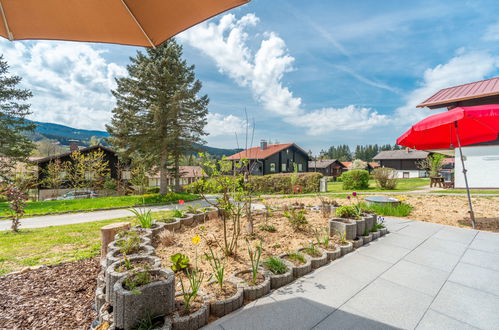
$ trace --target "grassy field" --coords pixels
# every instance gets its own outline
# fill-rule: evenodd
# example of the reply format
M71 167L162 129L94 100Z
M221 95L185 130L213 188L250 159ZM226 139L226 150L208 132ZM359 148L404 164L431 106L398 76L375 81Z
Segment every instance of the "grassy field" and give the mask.
M134 217L125 217L116 219L87 223L31 229L24 229L19 233L15 233L8 231L0 231L0 275L21 269L28 266L47 265L54 264L87 258L99 255L101 246L100 239L100 228L105 225L116 222L127 221L134 223ZM154 212L152 216L156 219L171 215L171 211L166 211L162 212Z
M354 191L373 191L371 192L380 191L393 191L395 192L416 190L419 186L420 187L427 185L430 183L428 178L414 178L410 179L399 179L396 189L392 190L384 190L379 188L374 180L369 180L369 189L360 189ZM342 182L328 182L328 192L332 192L336 193L343 192L351 192L354 190L343 190L342 186Z
M50 213L77 212L75 211L101 209L123 207L129 207L144 204L159 204L176 203L180 200L185 200L185 201L197 199L198 195L183 193L179 194L175 193L171 193L164 196L157 194L153 194L137 196L103 197L89 199L63 200L32 202L28 202L25 210L27 216L36 214L39 215ZM4 217L8 215L9 208L7 203L0 203L0 217Z

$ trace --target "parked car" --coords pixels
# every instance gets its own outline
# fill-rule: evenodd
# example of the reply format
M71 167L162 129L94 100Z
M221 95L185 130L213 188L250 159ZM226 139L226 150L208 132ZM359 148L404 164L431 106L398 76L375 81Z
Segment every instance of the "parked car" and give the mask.
M89 191L85 190L86 191L80 190L76 190L78 191L72 191L68 192L65 194L56 198L45 199L48 200L66 200L81 199L94 198L98 197L97 193L93 191Z

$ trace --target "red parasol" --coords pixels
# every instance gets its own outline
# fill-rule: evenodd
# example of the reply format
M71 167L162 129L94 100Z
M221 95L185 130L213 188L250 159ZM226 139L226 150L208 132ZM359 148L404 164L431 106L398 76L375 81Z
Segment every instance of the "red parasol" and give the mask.
M470 216L474 227L475 223L474 216L469 189L461 146L494 140L498 138L499 130L499 105L480 105L482 106L464 107L459 107L443 113L433 115L428 117L414 125L410 129L397 139L397 144L415 149L423 150L428 149L438 149L459 148L463 168L463 172L468 195L468 199L470 207Z

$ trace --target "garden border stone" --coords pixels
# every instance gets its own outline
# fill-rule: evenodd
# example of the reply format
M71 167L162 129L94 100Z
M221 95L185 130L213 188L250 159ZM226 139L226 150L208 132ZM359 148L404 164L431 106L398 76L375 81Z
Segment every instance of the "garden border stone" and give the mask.
M155 250L151 245L145 244L141 244L140 246L140 250L142 250L137 253L126 256L129 258L140 256L155 256ZM123 260L123 256L116 256L115 254L119 253L119 249L114 251L110 251L106 257L106 269L113 263L117 261Z
M136 325L137 321L145 319L147 317L153 317L167 315L173 311L174 305L174 273L169 269L163 268L149 271L153 274L163 276L165 279L155 281L142 286L137 289L142 293L137 294L132 291L126 290L123 286L124 280L133 275L127 275L122 277L115 283L114 288L115 296L113 310L114 321L117 328L131 329Z
M244 300L248 301L252 301L257 299L269 293L271 288L271 284L270 277L267 272L259 271L258 273L264 276L264 281L257 285L252 285L254 286L249 285L240 278L239 279L238 274L242 274L251 272L251 270L244 270L238 272L232 276L232 281L233 281L243 288L244 296Z
M195 223L194 218L193 216L189 214L190 215L185 214L188 216L181 218L176 218L179 219L182 226L191 226Z
M357 249L364 245L364 241L363 241L362 237L357 237L357 238L353 240L352 245L353 243L353 248L356 249Z
M377 219L377 215L375 214L367 214L367 215L363 217L365 221L367 231L370 232L375 224ZM359 234L362 235L363 235L364 232L363 232Z
M123 277L129 273L129 271L121 272L115 271L116 268L124 263L124 259L115 262L110 265L107 269L105 273L105 281L107 289L106 292L106 301L114 305L114 301L113 297L114 291L114 285L119 279ZM157 269L161 268L161 259L155 256L140 256L127 258L130 262L146 260L150 261L151 265L150 269Z
M214 301L209 303L209 307L210 315L213 315L217 317L221 317L230 313L238 309L243 306L244 300L244 292L243 288L239 286L234 282L230 280L226 280L225 282L229 282L236 286L237 292L232 296L226 299ZM212 283L216 282L214 280L208 283Z
M294 265L290 262L281 258L278 258L281 260L285 263L288 268L288 270L283 274L275 274L270 271L271 270L265 269L268 273L270 277L271 285L271 289L276 289L281 287L292 282L294 280L293 271L293 267Z
M380 231L379 230L377 231L369 233L372 235L372 240L374 240L378 239L381 235Z
M355 219L355 221L357 225L357 237L361 236L364 232L366 227L366 222L364 218L360 219ZM354 246L355 248L355 243Z
M311 272L312 270L311 260L310 260L309 256L304 254L305 260L306 258L306 263L302 265L297 266L293 264L292 265L293 275L295 279L303 276ZM286 261L284 257L288 255L288 253L283 253L278 256L278 257Z
M199 212L201 213L195 213L197 214L191 213L186 213L186 215L194 217L193 218L193 223L195 224L199 224L204 222L205 214L204 212Z
M342 256L343 256L353 251L353 243L349 241L347 245L340 245L341 255Z
M206 296L202 293L198 291L198 296L204 300L204 305L200 309L193 313L185 316L179 316L178 312L174 310L172 317L172 329L177 330L196 330L202 327L208 323L209 313L209 305L207 301ZM182 295L181 293L176 293L175 297Z
M219 218L219 211L217 208L213 207L207 207L205 213L205 218L206 216L207 220L211 220Z
M181 227L181 223L180 218L172 218L175 220L172 222L161 222L164 223L164 229L170 231L179 230Z
M100 283L102 284L97 285L96 289L94 302L96 311L97 310L98 312L101 308L106 302L106 287L105 283Z
M301 252L306 248L301 248L297 251L303 254L306 255L310 258L312 269L316 269L321 267L328 263L329 260L328 259L327 253L322 248L318 247L317 248L320 252L321 250L322 255L319 257L313 257L309 255L304 252Z
M337 217L329 219L329 231L330 237L337 233L346 233L346 240L353 240L357 235L357 225L355 219L338 218Z
M361 236L362 240L363 238L364 244L370 243L372 241L373 237L373 236L374 235L370 234L366 236Z
M388 232L387 228L381 228L379 229L380 233L380 236L383 236L387 234Z
M341 257L341 251L340 246L336 245L334 246L337 247L333 250L324 249L326 252L329 261L332 261Z

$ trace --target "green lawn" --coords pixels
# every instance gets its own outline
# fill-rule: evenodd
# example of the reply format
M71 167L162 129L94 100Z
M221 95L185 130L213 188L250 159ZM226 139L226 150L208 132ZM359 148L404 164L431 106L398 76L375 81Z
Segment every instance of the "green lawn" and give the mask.
M380 191L408 191L415 190L420 187L427 185L430 183L428 178L414 178L410 179L399 179L397 186L395 190L385 190L378 188L374 180L369 180L369 189L359 189L354 191L373 191L371 192ZM343 190L342 186L342 182L328 182L328 192L338 193L341 192L351 192L354 190Z
M176 203L180 200L193 200L199 198L199 196L185 193L171 193L163 196L158 194L151 194L139 196L102 197L89 199L63 200L32 202L28 202L25 210L27 216L32 215L40 215L50 213L77 212L75 211L102 209L122 207L131 207L136 205L149 204L159 204ZM0 204L0 217L4 217L8 215L8 204L4 202Z
M134 217L125 217L116 219L87 223L31 229L24 229L19 233L14 233L10 231L0 231L0 276L7 273L21 269L27 266L47 265L93 257L99 255L101 246L100 239L100 228L105 225L116 222L127 221L134 223ZM172 215L170 210L161 212L154 212L152 216L156 219Z

